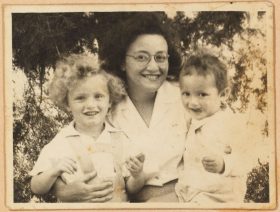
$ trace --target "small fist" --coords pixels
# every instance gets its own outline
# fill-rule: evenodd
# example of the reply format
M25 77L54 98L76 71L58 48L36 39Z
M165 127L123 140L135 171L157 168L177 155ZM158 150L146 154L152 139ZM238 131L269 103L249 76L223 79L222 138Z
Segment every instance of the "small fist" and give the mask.
M75 160L71 158L67 157L61 159L56 162L55 169L58 175L60 175L64 172L68 173L69 174L74 174L75 171L77 171L77 165Z
M142 153L138 153L140 154L136 155L136 158L142 162L143 163L145 159L145 155Z
M224 172L224 161L222 157L215 155L210 155L212 156L207 156L203 157L202 162L204 169L209 172L216 173L220 173L220 174Z
M228 144L226 147L225 145L224 153L227 154L231 154L232 150L232 149Z
M127 168L131 174L134 178L139 176L140 174L143 170L143 166L145 158L145 155L142 153L138 154L138 155L133 157L129 157L125 162Z

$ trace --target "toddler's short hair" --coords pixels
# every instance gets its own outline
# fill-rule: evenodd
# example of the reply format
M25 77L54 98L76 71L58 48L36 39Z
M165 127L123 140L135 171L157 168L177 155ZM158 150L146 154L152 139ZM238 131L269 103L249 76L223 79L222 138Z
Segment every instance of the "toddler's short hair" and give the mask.
M86 55L80 54L70 54L72 55L63 58L57 62L55 71L54 76L50 84L49 89L49 97L55 104L63 109L66 109L68 105L68 101L67 97L69 91L75 87L78 81L84 79L93 75L102 75L106 81L108 88L110 97L110 101L113 107L126 97L126 93L123 82L119 78L108 73L101 69L98 61L92 57Z
M213 74L215 81L216 86L219 92L223 91L228 85L228 81L227 70L225 64L219 60L219 58L215 56L208 53L196 53L198 54L191 55L184 63L180 72L180 78L181 78L186 75L191 75L195 72L196 74L205 76L209 74Z

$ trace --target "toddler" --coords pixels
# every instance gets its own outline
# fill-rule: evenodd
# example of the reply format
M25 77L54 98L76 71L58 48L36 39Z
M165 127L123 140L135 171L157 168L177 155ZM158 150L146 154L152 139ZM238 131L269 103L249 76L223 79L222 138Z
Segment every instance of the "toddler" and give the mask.
M228 96L229 92L226 67L218 58L210 54L203 53L192 56L186 61L180 73L179 80L183 105L192 118L190 128L186 137L185 151L183 157L184 166L180 173L178 182L175 187L176 193L180 202L193 202L201 204L220 202L243 202L246 190L246 161L248 158L245 153L246 149L243 142L247 142L245 130L246 126L239 116L225 109L225 102Z

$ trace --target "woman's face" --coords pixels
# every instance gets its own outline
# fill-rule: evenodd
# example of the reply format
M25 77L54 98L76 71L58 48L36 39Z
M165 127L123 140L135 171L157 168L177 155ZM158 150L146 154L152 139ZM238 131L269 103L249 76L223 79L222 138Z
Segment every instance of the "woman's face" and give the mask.
M143 92L156 92L166 79L169 65L168 60L168 48L167 43L164 37L160 35L154 34L145 34L137 37L135 41L130 45L126 53L125 63L124 61L123 69L126 73L127 82L128 90L131 90Z

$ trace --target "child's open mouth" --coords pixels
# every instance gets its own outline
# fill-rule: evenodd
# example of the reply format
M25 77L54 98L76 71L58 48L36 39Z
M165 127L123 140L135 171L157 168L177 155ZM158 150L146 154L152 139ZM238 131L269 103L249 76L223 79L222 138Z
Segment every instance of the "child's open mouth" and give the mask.
M199 113L203 111L200 109L192 109L190 108L189 110L194 113Z
M91 111L83 113L88 116L93 116L99 113L98 111Z

